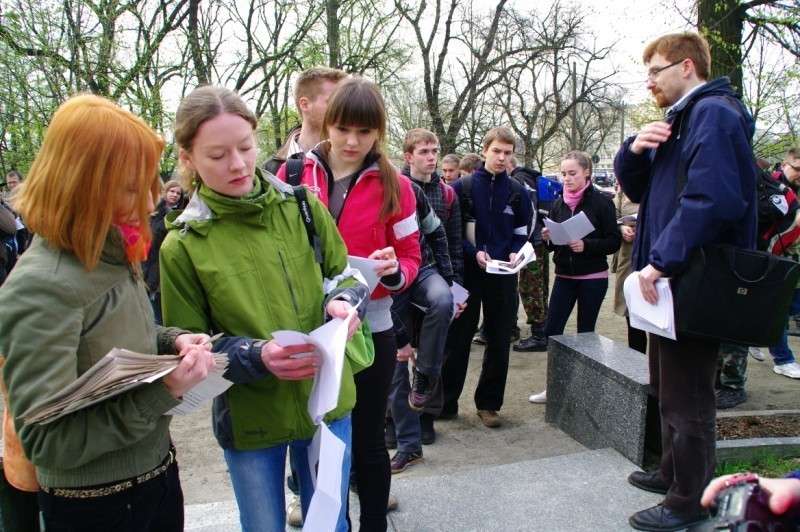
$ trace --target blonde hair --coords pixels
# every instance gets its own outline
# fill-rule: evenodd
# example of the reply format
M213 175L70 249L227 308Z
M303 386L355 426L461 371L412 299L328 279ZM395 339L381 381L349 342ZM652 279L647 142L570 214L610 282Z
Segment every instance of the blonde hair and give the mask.
M424 143L436 143L438 146L438 139L434 133L426 129L420 128L415 128L408 131L403 140L403 147L404 153L411 153L412 155L417 145Z
M378 135L372 150L380 156L377 162L379 166L379 179L384 189L382 206L379 215L381 220L400 213L400 184L397 172L386 155L383 144L386 135L387 119L386 105L378 87L374 83L363 78L348 78L340 83L331 95L323 120L321 131L325 136L329 128L338 125L349 127L360 127L378 130ZM328 156L327 146L323 146L321 150L326 160Z
M478 169L483 161L482 157L475 153L467 153L461 158L459 165L459 170L469 171L471 173Z
M482 146L484 150L488 150L493 141L497 141L506 144L511 144L514 149L516 146L516 137L512 130L506 127L497 127L488 131L483 140Z
M577 162L579 166L585 170L588 170L591 177L592 167L593 167L592 163L591 158L588 153L581 151L572 151L565 154L561 161L572 160Z
M164 183L161 189L163 194L165 195L171 189L176 187L181 188L181 193L182 191L182 186L180 182L177 180L173 179Z
M348 76L344 71L333 68L321 66L315 66L302 71L295 82L294 91L294 98L297 109L300 110L300 99L305 98L313 103L321 91L321 81L327 81L337 83Z
M452 154L448 154L443 157L441 162L442 164L449 163L455 164L457 168L458 168L460 164L460 160L458 156L455 154L450 153Z
M257 118L248 108L238 94L224 87L212 86L203 86L194 90L182 100L176 113L174 132L174 139L179 148L190 153L192 149L192 143L200 126L205 122L218 116L227 113L239 116L248 122L254 131L257 126ZM193 191L201 178L181 163L179 172L180 180L183 186L183 190Z
M158 199L160 183L158 173L164 142L144 121L105 98L87 94L72 97L62 104L54 115L38 154L14 202L15 209L21 214L29 228L57 248L71 251L90 272L97 264L112 222L115 207L134 187L137 193L131 210L142 220L148 220L151 200L155 203ZM143 222L140 228L143 240L150 240L149 224Z

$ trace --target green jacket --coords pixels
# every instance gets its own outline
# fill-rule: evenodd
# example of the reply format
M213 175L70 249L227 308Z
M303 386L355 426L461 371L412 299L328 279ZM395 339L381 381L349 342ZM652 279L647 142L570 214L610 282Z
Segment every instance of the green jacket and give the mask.
M163 323L195 331L221 332L227 337L245 337L237 343L221 342L231 362L225 376L236 384L214 401L213 424L215 435L223 448L246 450L269 447L283 442L313 437L315 427L306 410L313 380L293 381L281 380L269 373L260 358L260 349L251 339L269 340L275 330L311 331L324 323L326 302L347 287L356 289L361 285L349 273L345 246L327 209L312 195L308 195L313 219L322 249L322 271L326 279L337 279L338 287L326 297L320 267L317 263L291 187L276 180L263 178L259 172L253 193L241 198L225 198L202 184L183 213L173 212L167 218L168 234L160 250ZM326 423L350 413L355 401L352 361L349 355L345 360L338 406L325 417Z
M117 481L139 475L157 467L168 453L170 442L168 427L171 417L162 415L178 403L160 380L67 415L51 423L24 425L17 417L31 406L63 389L115 347L146 353L174 353L174 340L181 330L156 328L147 294L142 282L127 260L120 231L112 228L106 241L100 263L89 273L71 252L57 249L37 236L0 290L0 354L7 360L2 370L10 407L24 452L35 466L39 483L47 487L87 486Z

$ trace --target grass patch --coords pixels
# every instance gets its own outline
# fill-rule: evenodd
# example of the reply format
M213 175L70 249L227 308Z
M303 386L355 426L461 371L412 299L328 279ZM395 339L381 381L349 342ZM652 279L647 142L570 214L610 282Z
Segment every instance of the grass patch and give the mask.
M768 457L763 460L757 462L745 461L725 463L716 468L714 476L716 477L724 475L748 471L756 473L760 476L778 478L786 476L790 472L800 469L800 458L784 458Z

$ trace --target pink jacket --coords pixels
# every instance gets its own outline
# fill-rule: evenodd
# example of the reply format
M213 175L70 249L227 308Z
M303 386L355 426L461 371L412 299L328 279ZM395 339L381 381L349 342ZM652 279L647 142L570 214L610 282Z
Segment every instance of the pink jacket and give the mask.
M418 224L416 218L416 200L408 178L398 174L401 187L401 209L400 213L386 220L379 220L379 214L383 201L383 187L378 176L378 164L372 164L360 174L345 201L338 223L338 228L351 256L368 257L372 252L390 246L394 248L404 279L404 285L392 293L401 292L415 280L421 260ZM301 182L328 207L328 177L324 168L314 153L308 153L304 163ZM378 299L386 296L391 293L380 283L371 295L371 299ZM285 166L278 171L277 177L285 181Z

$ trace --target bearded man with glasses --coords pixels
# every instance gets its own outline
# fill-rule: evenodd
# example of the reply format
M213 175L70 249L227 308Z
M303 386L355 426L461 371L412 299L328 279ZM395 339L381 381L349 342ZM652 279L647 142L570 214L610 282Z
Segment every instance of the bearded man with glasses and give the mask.
M695 32L666 35L647 45L642 59L647 69L647 86L661 109L670 108L665 119L645 125L638 134L625 141L615 159L615 169L622 191L640 207L633 253L633 269L640 272L639 287L646 301L657 303L655 280L681 273L695 248L712 243L726 243L742 248L755 248L756 216L755 166L750 143L756 125L726 77L708 81L711 59L707 41ZM638 530L679 530L707 520L707 513L700 503L703 490L713 476L715 464L715 375L720 343L677 334L677 340L649 334L650 392L659 402L662 431L662 457L659 469L653 472L633 472L628 481L644 490L666 494L662 504L633 514L628 521Z

